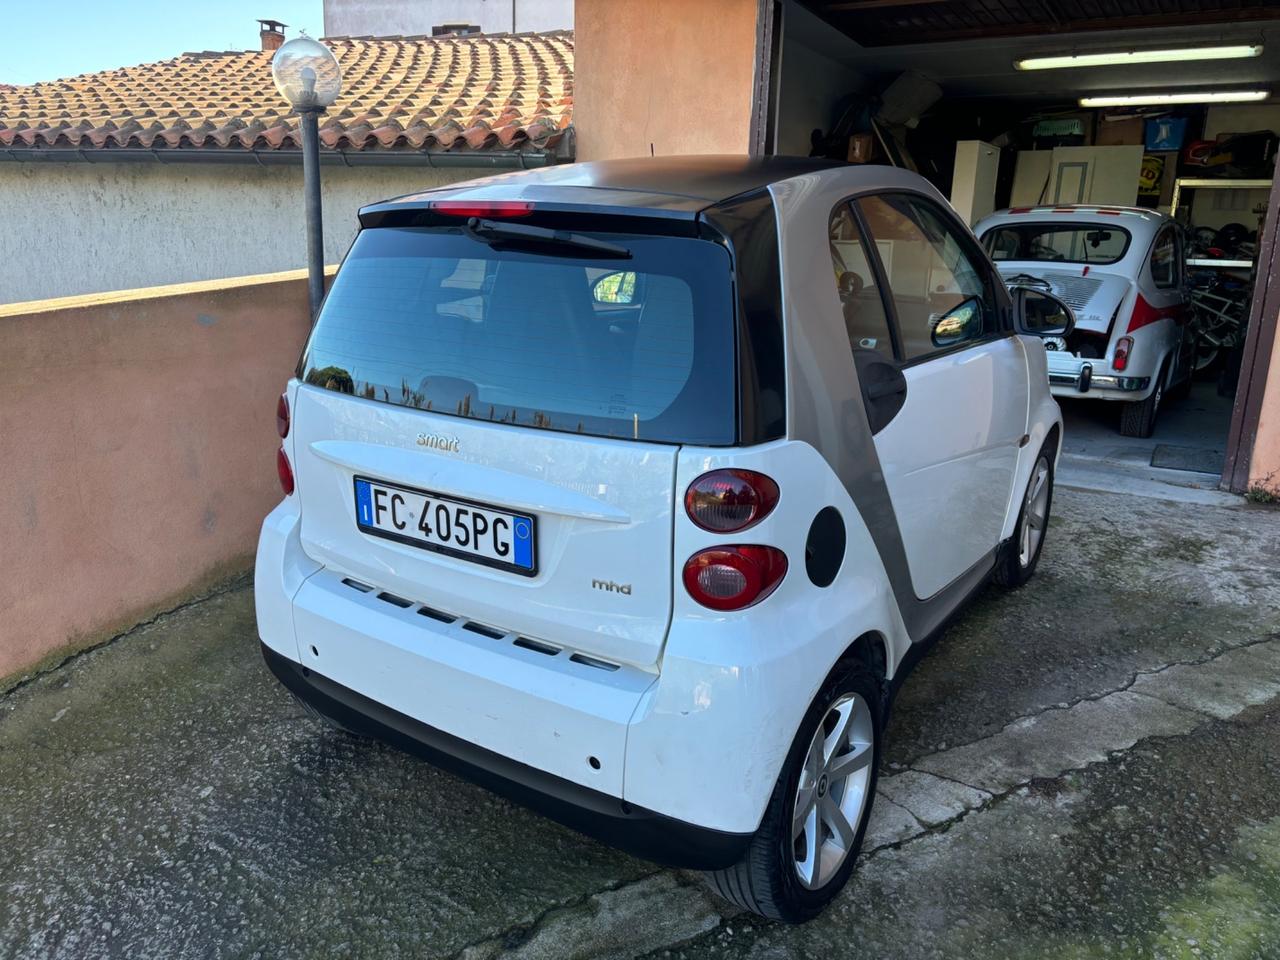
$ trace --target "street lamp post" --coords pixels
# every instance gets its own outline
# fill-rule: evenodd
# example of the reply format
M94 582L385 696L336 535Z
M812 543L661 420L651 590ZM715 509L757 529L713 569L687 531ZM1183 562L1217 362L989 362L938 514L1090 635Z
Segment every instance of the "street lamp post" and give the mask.
M341 90L341 72L336 58L328 46L305 36L300 36L283 44L276 52L272 60L273 79L278 90L298 114L301 128L307 246L308 288L311 317L314 321L324 295L323 274L323 241L320 185L318 119L337 98Z

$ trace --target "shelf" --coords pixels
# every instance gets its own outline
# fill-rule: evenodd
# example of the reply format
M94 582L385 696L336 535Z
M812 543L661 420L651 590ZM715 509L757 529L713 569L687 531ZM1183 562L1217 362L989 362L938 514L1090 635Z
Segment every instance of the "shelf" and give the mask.
M1252 269L1254 262L1250 260L1233 260L1206 258L1189 258L1185 261L1188 266L1215 268L1236 269Z
M1271 190L1272 181L1265 179L1198 178L1175 178L1169 214L1176 217L1180 202L1180 197L1183 190L1206 189L1231 190Z
M1203 189L1270 189L1273 181L1265 179L1198 178L1175 178L1175 187Z

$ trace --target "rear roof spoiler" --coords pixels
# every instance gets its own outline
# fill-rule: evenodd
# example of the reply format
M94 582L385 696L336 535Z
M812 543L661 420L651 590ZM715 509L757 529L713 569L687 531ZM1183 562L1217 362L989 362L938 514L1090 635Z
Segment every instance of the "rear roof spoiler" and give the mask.
M462 186L422 192L371 204L360 209L359 218L362 227L423 225L434 225L451 220L432 213L432 205L438 201L473 201L477 203L520 202L532 204L532 218L543 219L546 215L582 217L624 217L663 221L673 226L683 221L692 227L701 211L711 205L707 200L672 194L594 187L496 184L481 186ZM687 232L677 227L676 232Z

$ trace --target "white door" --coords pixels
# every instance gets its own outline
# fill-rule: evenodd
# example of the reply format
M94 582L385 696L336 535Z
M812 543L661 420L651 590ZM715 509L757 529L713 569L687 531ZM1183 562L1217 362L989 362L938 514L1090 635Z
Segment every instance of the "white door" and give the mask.
M1131 206L1136 203L1139 178L1144 151L1141 146L1082 146L1078 147L1058 147L1051 150L1018 152L1010 206L1032 206L1042 204L1083 204Z
M891 248L892 258L879 258L881 282L887 287L877 299L891 315L895 357L907 384L901 409L875 433L874 442L897 519L916 596L929 598L985 557L998 544L1009 505L1017 454L1026 430L1029 383L1025 353L1018 340L1003 328L991 273L969 237L930 201L913 194L885 194L855 201L876 249ZM879 317L861 316L859 324L883 322Z

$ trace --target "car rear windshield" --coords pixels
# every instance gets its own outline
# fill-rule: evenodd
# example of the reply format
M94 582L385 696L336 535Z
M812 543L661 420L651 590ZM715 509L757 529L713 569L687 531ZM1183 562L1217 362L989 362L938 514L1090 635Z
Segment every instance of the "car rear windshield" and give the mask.
M1095 264L1113 264L1123 258L1131 239L1128 230L1112 225L1069 223L1020 223L995 227L985 233L982 242L993 261L1062 261Z
M579 245L525 244L516 249L457 227L381 227L362 231L339 270L302 358L300 373L306 383L372 400L467 418L605 437L712 445L732 444L735 438L735 369L733 291L729 255L719 244L692 238L593 233L590 238L623 247L630 255L603 254Z

